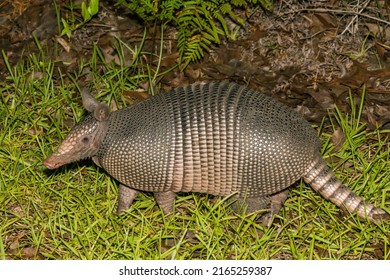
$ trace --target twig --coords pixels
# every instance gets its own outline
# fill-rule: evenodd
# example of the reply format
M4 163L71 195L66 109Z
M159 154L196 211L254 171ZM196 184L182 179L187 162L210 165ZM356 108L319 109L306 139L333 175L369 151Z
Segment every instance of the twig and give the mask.
M356 23L359 17L359 15L355 15L353 18L348 24L344 30L341 34L342 35L347 31L349 31L350 26L354 24L355 21ZM359 9L358 13L362 13L367 6L370 2L370 0L369 0L365 2L362 7L359 7L360 11ZM353 30L354 29L352 26L352 32L350 33L354 33Z
M297 10L299 11L298 12L309 11L315 12L324 13L330 12L338 14L349 14L356 15L368 18L385 24L390 26L390 22L373 16L366 14L354 11L342 10L338 10L321 8L317 8L315 9L307 9ZM294 11L291 13L293 13L297 12L298 11Z

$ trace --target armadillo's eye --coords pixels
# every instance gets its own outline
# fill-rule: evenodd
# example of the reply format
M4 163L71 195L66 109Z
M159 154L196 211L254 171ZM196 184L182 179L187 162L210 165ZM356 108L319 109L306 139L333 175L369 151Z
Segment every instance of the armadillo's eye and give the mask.
M83 137L81 141L83 142L81 143L87 144L89 141L89 137L85 136L86 137Z

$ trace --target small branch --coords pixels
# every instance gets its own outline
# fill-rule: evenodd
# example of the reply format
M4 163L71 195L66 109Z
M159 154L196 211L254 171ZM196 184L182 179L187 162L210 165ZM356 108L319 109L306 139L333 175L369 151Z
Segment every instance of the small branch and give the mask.
M352 29L352 32L350 30L350 27L355 23L353 22L357 22L358 25L358 23L359 15L355 15L351 21L349 23L341 34L342 36L345 32L350 31L352 34L353 32L354 33ZM370 2L370 0L369 0L367 1L366 1L364 5L362 6L364 7L359 7L359 9L358 13L361 14ZM351 28L353 29L353 27Z
M321 8L317 8L315 9L306 9L298 10L298 11L299 12L308 11L321 13L325 13L329 12L337 14L347 14L356 15L368 18L373 20L379 22L383 23L387 25L390 25L390 22L373 16L366 14L354 11L342 10L338 10ZM293 11L292 13L298 12L297 11Z

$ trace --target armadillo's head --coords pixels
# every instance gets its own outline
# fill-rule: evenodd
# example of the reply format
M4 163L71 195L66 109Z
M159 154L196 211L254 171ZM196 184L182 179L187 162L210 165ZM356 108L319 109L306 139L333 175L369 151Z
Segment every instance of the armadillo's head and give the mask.
M54 169L66 164L87 158L95 156L99 150L102 141L107 129L107 123L110 113L107 104L103 103L99 103L87 92L83 91L82 94L84 108L92 113L75 125L54 153L44 160L43 164L50 169Z

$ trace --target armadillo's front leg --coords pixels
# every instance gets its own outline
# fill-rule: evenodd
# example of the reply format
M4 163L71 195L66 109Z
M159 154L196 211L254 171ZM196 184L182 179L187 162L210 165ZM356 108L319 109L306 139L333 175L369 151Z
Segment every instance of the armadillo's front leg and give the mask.
M122 184L119 185L118 198L118 202L117 213L118 215L124 211L126 211L130 207L138 193L138 191L128 187Z
M155 191L154 196L158 204L161 208L164 214L166 214L166 215L173 212L173 209L175 197L176 196L174 192L170 191L165 191L167 192L156 192Z

